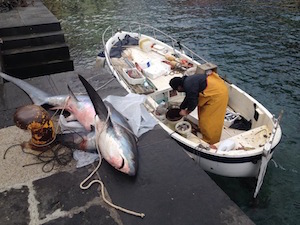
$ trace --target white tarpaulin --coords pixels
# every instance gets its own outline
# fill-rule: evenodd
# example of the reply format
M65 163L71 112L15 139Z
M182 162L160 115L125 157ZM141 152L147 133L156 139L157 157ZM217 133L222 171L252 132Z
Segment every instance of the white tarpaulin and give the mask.
M142 95L134 94L131 93L123 97L117 96L113 96L111 95L106 97L104 100L108 102L113 105L113 107L127 119L129 124L132 129L133 133L138 137L139 137L144 133L152 129L157 123L155 119L151 116L145 108L143 104L146 100L146 96Z

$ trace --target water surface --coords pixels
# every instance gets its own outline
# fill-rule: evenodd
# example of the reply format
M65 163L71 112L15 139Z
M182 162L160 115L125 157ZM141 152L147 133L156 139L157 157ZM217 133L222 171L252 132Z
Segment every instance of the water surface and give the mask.
M270 163L261 192L256 200L252 200L255 184L255 179L247 179L227 178L211 175L216 182L243 211L257 224L289 225L300 224L300 126L300 2L296 0L241 1L233 0L155 0L151 1L125 0L121 1L111 0L87 0L83 1L65 0L56 1L44 0L45 4L59 19L65 32L75 66L82 66L88 68L94 65L96 55L102 49L101 34L108 25L118 26L130 21L137 21L149 24L171 35L208 60L218 65L220 74L225 75L232 82L247 92L268 108L273 113L278 116L280 111L285 110L281 124L283 132L282 140L274 154L274 161Z

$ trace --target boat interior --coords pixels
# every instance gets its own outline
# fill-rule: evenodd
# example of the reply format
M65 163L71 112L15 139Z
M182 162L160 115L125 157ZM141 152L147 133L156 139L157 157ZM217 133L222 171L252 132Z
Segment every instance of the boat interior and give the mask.
M216 143L213 148L201 139L201 134L198 128L198 117L197 108L185 118L179 122L186 121L189 127L182 127L189 132L179 132L176 126L178 122L174 123L165 118L163 109L169 110L178 107L184 98L184 94L173 91L169 85L169 80L176 76L190 75L212 71L217 72L217 66L212 63L206 61L200 57L200 60L193 59L196 54L192 53L192 57L188 56L185 49L177 50L171 46L159 41L155 38L137 33L120 32L117 40L124 38L128 34L139 41L137 45L127 45L122 47L121 57L111 57L109 62L116 71L120 80L124 82L125 86L130 92L138 94L144 94L150 97L147 101L145 105L148 110L166 126L170 129L170 132L175 132L188 140L195 146L200 145L208 147L212 151L216 151L222 141L229 139L233 140L237 144L233 150L237 151L262 150L270 135L273 126L272 115L258 102L246 93L234 85L224 79L229 91L229 100L220 142ZM242 124L247 126L242 129L237 126L231 126L243 120ZM111 42L111 50L115 43ZM225 154L231 154L230 151Z

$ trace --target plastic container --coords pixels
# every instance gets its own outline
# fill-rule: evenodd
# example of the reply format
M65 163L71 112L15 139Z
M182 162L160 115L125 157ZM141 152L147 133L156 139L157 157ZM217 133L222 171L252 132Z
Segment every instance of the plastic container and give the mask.
M126 69L126 68L124 69L123 67L123 73L124 77L128 83L134 85L139 84L143 84L145 80L145 78L142 73L140 73L136 68L132 68Z
M191 133L191 129L192 127L190 123L186 121L179 121L181 122L177 122L176 126L175 124L175 129L178 133L187 138L189 137Z
M168 75L171 69L170 65L163 63L159 61L152 61L150 67L145 68L143 71L145 75L146 76L152 79L155 79L159 77L164 75Z
M138 62L139 65L143 70L151 66L151 64L152 64L150 59L145 59Z
M150 52L152 48L153 44L154 43L147 38L144 38L139 41L139 46L141 49L142 50L145 52Z
M155 115L161 122L166 123L167 123L166 114L167 111L166 104L165 102L161 102L157 108L156 109L154 113Z
M233 112L229 110L227 110L225 116L224 121L224 125L228 127L229 127L233 124L235 120L239 118L240 114Z
M166 48L163 46L158 44L154 44L152 47L153 49L158 51L162 51Z

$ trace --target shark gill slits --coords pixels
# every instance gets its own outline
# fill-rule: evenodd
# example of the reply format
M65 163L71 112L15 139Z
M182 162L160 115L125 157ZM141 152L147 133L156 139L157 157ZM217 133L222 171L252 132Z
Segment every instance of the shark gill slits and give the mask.
M122 163L120 167L118 168L121 169L124 167L125 163L125 161L123 157L122 158Z

